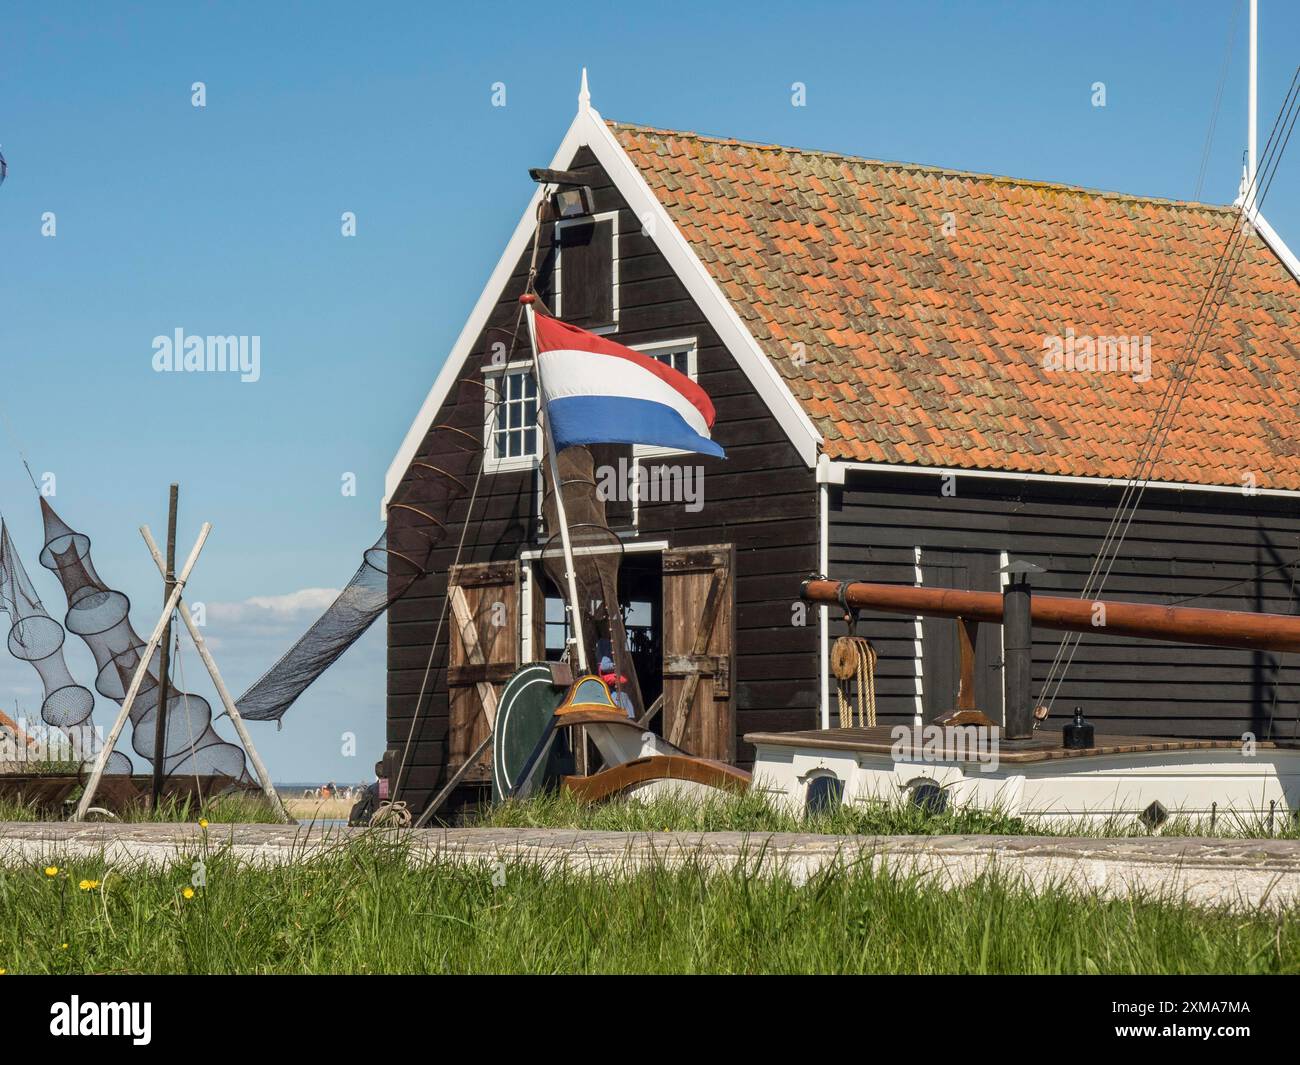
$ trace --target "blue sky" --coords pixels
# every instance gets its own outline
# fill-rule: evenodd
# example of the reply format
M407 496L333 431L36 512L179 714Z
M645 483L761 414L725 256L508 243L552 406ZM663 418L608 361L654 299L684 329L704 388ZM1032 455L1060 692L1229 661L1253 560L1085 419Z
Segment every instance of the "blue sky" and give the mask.
M550 11L520 5L138 4L7 3L0 15L0 148L11 166L0 199L0 406L36 470L57 476L56 508L93 539L99 573L133 598L136 629L149 632L161 591L136 527L164 527L167 482L180 481L182 556L205 519L215 527L187 597L210 604L209 632L231 687L241 692L315 616L321 592L342 586L377 533L383 474L532 191L526 168L546 164L573 116L580 67L588 66L594 104L606 118L1174 198L1193 197L1231 25L1238 29L1201 199L1227 203L1235 195L1246 137L1246 3L807 3L563 5ZM290 711L282 731L254 723L254 735L276 779L364 779L383 746L383 641L381 624ZM188 333L261 336L261 380L152 371L152 339L180 327ZM8 434L0 434L0 504L51 613L65 612L57 582L35 562L41 538L37 505ZM1261 2L1261 146L1299 58L1300 5ZM1291 148L1264 211L1281 235L1300 248L1299 147ZM36 707L30 667L0 659L0 708ZM74 672L91 684L90 657L75 639L68 642ZM209 694L196 657L188 654L190 688ZM342 212L356 212L357 237L340 236ZM358 734L357 757L340 754L342 732ZM807 85L807 107L790 106L793 82ZM191 106L193 82L206 83L206 108ZM506 107L492 107L492 83L506 83ZM1095 81L1106 83L1106 107L1091 106ZM57 236L41 235L43 213L55 213ZM343 474L356 474L357 495L341 494ZM116 707L101 701L96 720L109 721Z

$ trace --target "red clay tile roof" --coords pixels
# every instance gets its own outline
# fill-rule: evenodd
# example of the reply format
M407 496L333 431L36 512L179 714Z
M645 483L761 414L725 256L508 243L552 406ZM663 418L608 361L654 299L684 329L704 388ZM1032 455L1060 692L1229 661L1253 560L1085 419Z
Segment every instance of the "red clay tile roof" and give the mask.
M826 439L825 450L834 460L1128 478L1235 219L1233 208L1131 196L610 123L613 132ZM1260 487L1300 489L1300 285L1258 235L1252 235L1153 478L1161 481L1238 485L1252 472ZM1150 336L1152 379L1140 384L1130 373L1044 369L1045 338L1068 336Z

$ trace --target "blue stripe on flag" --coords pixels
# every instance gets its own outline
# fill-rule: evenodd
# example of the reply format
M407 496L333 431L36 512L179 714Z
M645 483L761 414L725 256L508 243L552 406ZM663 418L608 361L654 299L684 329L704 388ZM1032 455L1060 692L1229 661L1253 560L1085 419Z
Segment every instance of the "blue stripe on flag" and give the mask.
M677 411L661 403L637 398L598 396L568 396L551 401L547 406L551 422L551 431L557 450L576 445L611 443L639 444L671 448L725 458L725 451L717 443L696 433Z

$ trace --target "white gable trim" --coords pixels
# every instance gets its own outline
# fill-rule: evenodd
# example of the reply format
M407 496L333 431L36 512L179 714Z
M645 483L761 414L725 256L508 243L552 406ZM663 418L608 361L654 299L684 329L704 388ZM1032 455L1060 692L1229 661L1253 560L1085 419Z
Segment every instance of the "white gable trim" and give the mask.
M823 437L706 268L597 111L588 108L587 114L594 127L588 144L679 279L783 429L808 467L815 469Z
M1300 282L1300 261L1258 210L1253 210L1247 213L1249 220L1266 244L1270 248L1296 280Z
M544 190L537 186L512 236L434 382L387 471L380 517L386 520L387 504L413 460L423 439L454 383L472 347L485 326L489 316L520 258L529 245L536 223L536 211ZM581 112L571 125L549 166L553 169L566 167L584 141L585 126Z
M584 102L549 165L553 169L567 169L580 147L588 146L668 263L810 468L816 467L822 436L762 349L598 113ZM387 471L382 511L401 481L511 275L531 239L543 188L536 188L514 232Z

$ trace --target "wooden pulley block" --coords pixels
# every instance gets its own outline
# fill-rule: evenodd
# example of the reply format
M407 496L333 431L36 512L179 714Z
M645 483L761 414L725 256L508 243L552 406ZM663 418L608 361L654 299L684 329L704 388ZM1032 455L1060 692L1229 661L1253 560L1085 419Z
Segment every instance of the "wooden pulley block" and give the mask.
M838 680L845 681L852 679L856 675L859 665L859 653L857 644L854 638L848 637L840 637L833 644L830 657L830 666L832 673Z

